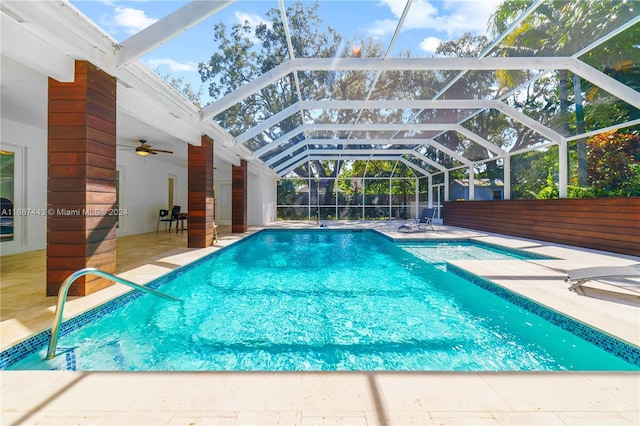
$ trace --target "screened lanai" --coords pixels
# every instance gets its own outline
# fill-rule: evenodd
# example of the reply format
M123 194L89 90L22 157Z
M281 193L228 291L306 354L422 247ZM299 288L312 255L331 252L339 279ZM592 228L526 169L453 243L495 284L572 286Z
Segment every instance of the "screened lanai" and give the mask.
M204 95L194 102L197 114L179 112L181 134L160 118L155 123L172 135L170 143L159 136L152 145L165 149L176 143L193 144L204 125L215 124L215 145L231 151L225 159L235 165L241 160L270 171L277 181L274 218L378 219L415 217L423 207L435 207L440 218L442 203L449 200L512 200L543 197L567 198L581 196L638 195L640 184L630 189L618 186L639 180L640 71L640 2L636 0L433 2L423 0L381 1L221 1L121 2L118 14L133 11L145 21L114 36L110 51L97 41L93 59L117 77L120 94L139 83L122 70L137 71L141 61L150 68L169 61L195 64ZM113 21L100 22L103 12L96 2L75 1L70 3L105 28L104 39L110 40ZM20 18L21 10L44 8L37 3L3 2L3 13ZM179 81L187 75L174 70L163 78L190 100L195 100ZM601 191L604 180L617 175L613 188ZM203 37L194 42L188 35L204 27ZM607 161L596 161L621 150L626 154ZM163 52L175 52L160 62Z
M556 187L558 198L568 198L570 186L586 186L581 169L586 169L586 139L609 132L637 135L640 105L638 64L639 4L633 1L561 2L534 1L505 10L507 3L497 5L488 27L490 37L440 43L441 49L431 56L410 45L421 39L416 20L425 17L425 2L409 0L396 5L387 23L394 28L384 37L345 36L332 31L332 22L339 18L322 2L313 10L326 33L320 46L316 39L308 40L300 15L306 3L262 2L256 7L272 20L239 32L257 38L245 46L262 60L258 68L241 68L247 81L228 83L217 99L202 109L199 118L218 122L259 161L272 168L280 178L277 191L277 218L380 219L413 217L424 207L437 207L439 217L442 201L454 199L508 199L531 198L531 178ZM231 75L232 66L216 64L228 53L223 45L201 69L213 76ZM536 176L526 175L536 158L547 158L546 168ZM610 114L603 105L615 105L616 113ZM259 50L260 43L272 43L271 48ZM247 3L237 2L227 7L246 7ZM280 51L274 38L281 37Z

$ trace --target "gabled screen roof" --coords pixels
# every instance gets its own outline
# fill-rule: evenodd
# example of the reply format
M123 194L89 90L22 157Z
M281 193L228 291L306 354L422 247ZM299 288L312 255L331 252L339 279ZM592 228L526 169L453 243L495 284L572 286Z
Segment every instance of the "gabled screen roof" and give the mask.
M589 102L624 102L632 111L640 109L638 83L640 55L637 36L640 24L638 1L524 2L517 10L503 7L511 2L343 1L300 2L272 1L166 2L134 3L141 10L151 3L163 3L163 17L120 43L118 55L122 67L140 58L150 63L149 52L188 40L181 33L204 27L208 38L183 48L192 53L213 96L201 110L199 120L215 120L256 158L283 176L312 159L334 160L393 159L412 166L417 174L431 174L501 158L582 137L568 133L559 106L560 98L545 98L540 88L557 88L563 76L589 89ZM541 96L535 112L523 106L528 97ZM619 120L618 127L638 126L639 113L631 121ZM587 132L598 132L598 123L588 123ZM611 51L612 47L628 46L627 51ZM81 11L87 2L73 2ZM244 67L236 67L233 61L245 61ZM433 34L452 37L448 41ZM569 102L576 104L573 93Z

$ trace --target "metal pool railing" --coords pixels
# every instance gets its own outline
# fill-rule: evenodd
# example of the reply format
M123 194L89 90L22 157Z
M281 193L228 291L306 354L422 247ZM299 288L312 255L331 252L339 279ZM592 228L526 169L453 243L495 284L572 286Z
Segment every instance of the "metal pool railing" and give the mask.
M51 336L47 354L45 359L49 360L55 357L56 347L62 319L64 307L69 289L75 280L82 276L90 274L100 276L111 280L118 283L123 284L138 290L149 293L168 300L177 301L181 300L174 297L158 291L132 282L96 268L85 268L77 271L68 276L63 282L60 288L54 317L51 330Z

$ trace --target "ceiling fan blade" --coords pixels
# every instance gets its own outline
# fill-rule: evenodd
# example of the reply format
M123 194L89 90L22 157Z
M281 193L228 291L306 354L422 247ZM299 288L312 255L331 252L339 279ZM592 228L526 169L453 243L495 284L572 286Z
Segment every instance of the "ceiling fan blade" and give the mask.
M162 153L168 153L173 154L173 151L164 150L156 149L152 149L150 150L154 152L155 153L159 152Z

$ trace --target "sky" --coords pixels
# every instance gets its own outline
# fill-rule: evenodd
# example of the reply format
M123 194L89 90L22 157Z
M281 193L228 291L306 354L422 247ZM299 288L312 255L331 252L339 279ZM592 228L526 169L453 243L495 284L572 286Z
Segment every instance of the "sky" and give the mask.
M413 56L435 56L435 50L441 41L458 39L466 32L486 35L488 18L501 0L414 0L400 35L391 54L410 49ZM164 76L171 75L190 83L195 91L202 85L197 69L198 63L208 61L216 49L213 39L213 24L223 21L229 28L234 24L247 21L253 26L263 22L269 9L278 7L277 0L263 0L255 1L239 0L206 20L146 55L141 60L153 70ZM336 30L348 40L369 38L381 42L386 49L405 7L406 0L320 0L320 14L323 22ZM163 1L71 0L72 4L114 38L120 42L186 4L186 1ZM285 6L292 4L291 0L285 0ZM205 104L209 98L205 96Z

